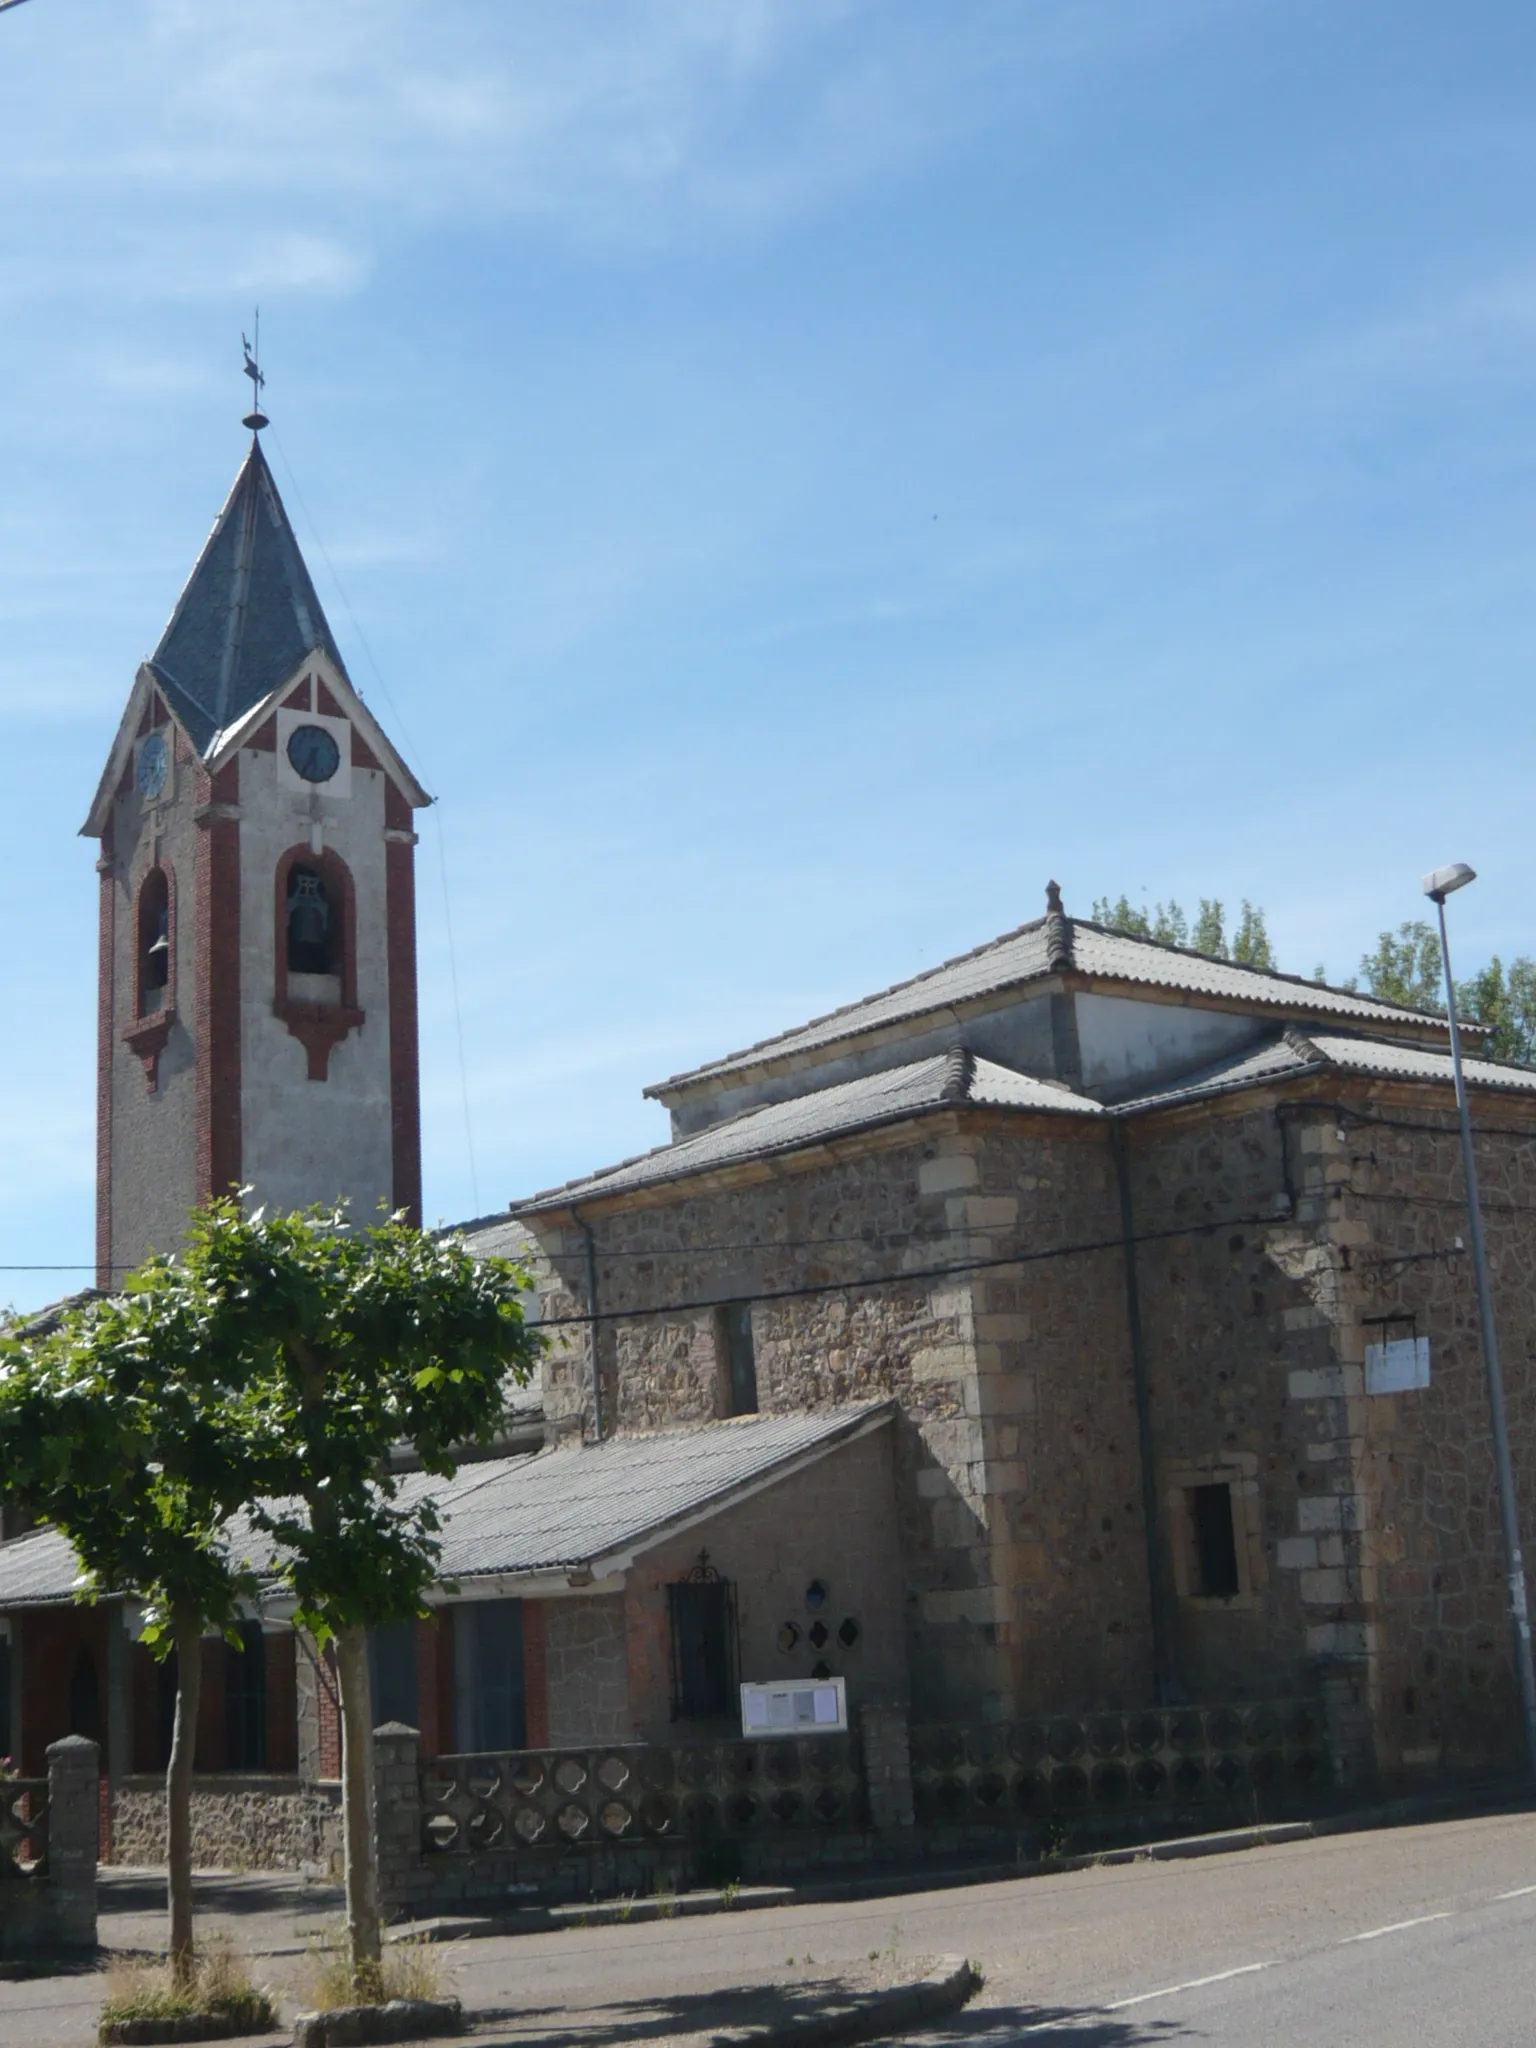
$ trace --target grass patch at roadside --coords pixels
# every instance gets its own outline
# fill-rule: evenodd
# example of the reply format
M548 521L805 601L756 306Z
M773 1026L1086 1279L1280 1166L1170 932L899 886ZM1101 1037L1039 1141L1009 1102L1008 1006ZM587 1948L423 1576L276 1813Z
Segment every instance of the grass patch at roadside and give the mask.
M322 2012L363 2003L384 2003L394 1999L436 2001L445 1997L445 1971L439 1946L417 1937L385 1944L376 1980L359 1989L354 1986L348 1942L343 1930L311 1944L301 1979L300 1996L307 2009Z
M278 2025L276 2007L269 1992L253 1984L247 1962L235 1952L226 1938L210 1940L196 1959L192 1982L183 1988L174 1983L168 1960L123 1962L109 1967L100 2015L101 2035L121 2023L207 2016L227 2022L231 2032L267 2033Z

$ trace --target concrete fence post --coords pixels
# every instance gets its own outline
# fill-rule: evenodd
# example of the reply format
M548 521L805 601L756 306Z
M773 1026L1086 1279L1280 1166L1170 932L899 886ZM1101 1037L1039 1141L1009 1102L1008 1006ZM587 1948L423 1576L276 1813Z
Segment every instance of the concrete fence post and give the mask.
M375 1828L378 1858L380 1907L386 1919L399 1916L419 1896L421 1859L420 1732L399 1722L389 1722L374 1730Z
M879 1832L913 1827L914 1815L908 1718L905 1705L871 1705L861 1708L860 1723L864 1773L872 1828Z
M95 1948L97 1940L96 1888L100 1810L100 1755L97 1743L78 1736L68 1736L50 1745L46 1751L48 1774L47 1865L53 1945L63 1948Z

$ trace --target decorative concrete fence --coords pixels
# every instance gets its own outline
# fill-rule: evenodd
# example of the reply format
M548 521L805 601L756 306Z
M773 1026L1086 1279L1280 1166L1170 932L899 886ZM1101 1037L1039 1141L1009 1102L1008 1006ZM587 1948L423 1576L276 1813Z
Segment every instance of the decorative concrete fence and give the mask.
M670 1746L646 1745L420 1758L416 1732L395 1723L376 1731L375 1780L382 1889L389 1909L510 1889L551 1897L661 1888L823 1861L860 1861L869 1853L872 1821L857 1734Z
M945 1725L915 1729L912 1734L912 1782L917 1821L928 1826L1017 1828L1032 1822L1082 1815L1103 1816L1195 1807L1278 1808L1302 1804L1329 1782L1328 1744L1323 1709L1311 1700L1065 1716L992 1725Z
M96 1880L99 1814L99 1752L96 1743L70 1736L47 1749L48 1778L0 1780L0 1956L8 1960L54 1951L96 1947Z
M736 1878L758 1881L811 1873L819 1867L951 1855L983 1846L989 1856L1037 1853L1047 1830L1065 1820L1102 1829L1202 1814L1245 1818L1303 1806L1330 1781L1324 1709L1311 1701L1289 1701L908 1729L904 1708L866 1707L857 1732L836 1736L421 1757L416 1731L394 1723L375 1732L375 1776L382 1898L391 1914L478 1897L536 1902L671 1890Z

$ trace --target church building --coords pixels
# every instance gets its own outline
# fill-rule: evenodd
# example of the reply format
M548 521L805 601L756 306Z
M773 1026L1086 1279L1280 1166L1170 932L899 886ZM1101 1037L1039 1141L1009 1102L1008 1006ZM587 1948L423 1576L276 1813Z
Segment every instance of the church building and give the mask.
M548 1350L498 1449L445 1483L411 1475L442 1516L442 1576L419 1623L374 1634L376 1715L399 1725L405 1898L531 1881L581 1848L917 1822L984 1828L1085 1811L1285 1800L1319 1785L1510 1763L1520 1738L1445 1019L1363 994L1129 935L1072 915L1052 882L1041 915L921 975L655 1085L668 1142L461 1227L471 1249L529 1263ZM336 1201L421 1215L413 812L430 800L346 673L263 452L253 443L155 652L139 669L84 831L99 841L98 1287L180 1242L192 1206L240 1187L273 1210ZM53 1530L0 1540L0 1745L34 1773L49 1740L78 1731L102 1743L108 1849L123 1861L158 1857L171 1692L126 1600L75 1606L76 1560ZM338 1737L333 1680L275 1595L208 1658L198 1737L200 1855L255 1866L323 1861L334 1838ZM1481 1058L1467 1062L1525 1532L1536 1526L1536 1072ZM743 1685L836 1700L836 1740L794 1758L743 1738Z

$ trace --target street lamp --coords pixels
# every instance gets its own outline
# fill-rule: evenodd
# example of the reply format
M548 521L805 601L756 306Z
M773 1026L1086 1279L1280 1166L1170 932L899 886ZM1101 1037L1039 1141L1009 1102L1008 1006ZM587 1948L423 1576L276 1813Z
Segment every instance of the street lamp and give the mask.
M1475 871L1463 862L1438 869L1423 879L1423 891L1437 907L1469 1223L1494 1450L1510 1610L1515 1636L1515 1655L1521 1695L1528 1764L1536 1775L1536 1672L1533 1668L1531 1629L1501 1372L1488 1272L1445 912L1445 898L1476 879Z

